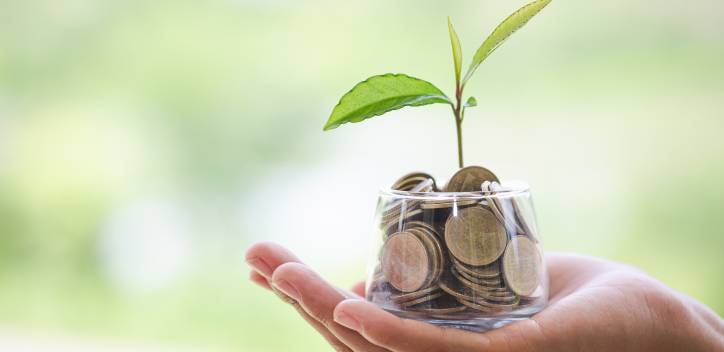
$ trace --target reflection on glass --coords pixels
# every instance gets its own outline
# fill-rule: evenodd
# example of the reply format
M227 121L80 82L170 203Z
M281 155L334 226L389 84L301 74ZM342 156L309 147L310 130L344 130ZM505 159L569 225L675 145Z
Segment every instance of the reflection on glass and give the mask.
M368 263L366 295L367 300L400 317L425 321L436 325L476 331L483 331L531 317L545 307L548 297L548 276L543 253L543 246L533 208L528 185L523 181L505 180L501 184L485 182L480 192L431 192L431 187L425 187L421 190L397 191L390 187L381 189L374 222L373 240Z

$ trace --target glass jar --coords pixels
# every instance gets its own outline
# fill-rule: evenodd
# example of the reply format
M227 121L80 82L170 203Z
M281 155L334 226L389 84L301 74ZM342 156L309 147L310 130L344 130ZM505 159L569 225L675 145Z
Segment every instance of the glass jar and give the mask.
M503 180L501 184L483 185L481 192L429 192L399 191L384 186L380 191L374 222L373 238L367 268L366 299L398 317L422 321L440 326L476 331L483 331L503 326L533 316L544 308L548 300L549 283L543 248L528 184L518 180Z

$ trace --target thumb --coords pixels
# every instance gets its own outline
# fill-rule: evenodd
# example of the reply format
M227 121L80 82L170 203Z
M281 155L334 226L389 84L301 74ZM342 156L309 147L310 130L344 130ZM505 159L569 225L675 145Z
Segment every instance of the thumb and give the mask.
M510 324L504 327L480 333L450 328L444 328L419 321L399 318L385 311L371 303L361 300L346 300L341 302L335 307L333 315L336 322L358 332L367 340L377 345L397 352L424 351L538 351L543 346L545 339L542 328L535 319L527 319Z
M399 318L383 310L371 303L361 300L346 300L339 303L335 308L333 315L336 322L358 332L367 340L381 347L400 352L415 351L461 351L479 349L490 345L490 341L482 334L456 329L443 328L419 321Z

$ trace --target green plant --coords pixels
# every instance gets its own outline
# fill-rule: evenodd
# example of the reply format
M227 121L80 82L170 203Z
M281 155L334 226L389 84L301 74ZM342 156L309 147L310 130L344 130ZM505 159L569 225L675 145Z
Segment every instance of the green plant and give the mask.
M461 125L463 121L465 108L477 106L475 98L471 96L466 103L462 105L462 96L465 85L480 64L552 0L537 0L523 7L511 15L496 28L480 47L474 56L466 74L461 79L462 57L462 50L456 33L448 17L448 27L452 45L456 80L455 101L451 100L441 91L429 82L402 74L389 74L374 76L358 84L341 98L324 127L324 131L335 129L340 125L349 122L356 123L375 116L379 116L391 111L407 106L420 106L438 103L450 104L456 120L459 164L463 168L462 137Z

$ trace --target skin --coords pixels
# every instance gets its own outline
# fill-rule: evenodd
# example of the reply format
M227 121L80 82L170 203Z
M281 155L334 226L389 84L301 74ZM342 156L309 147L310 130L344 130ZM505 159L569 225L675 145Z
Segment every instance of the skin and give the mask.
M551 283L549 301L546 308L532 318L481 333L439 327L421 322L399 318L364 300L364 282L360 281L348 291L331 285L284 247L271 242L264 241L253 244L246 252L247 263L252 266L250 280L262 287L273 291L297 310L299 314L323 336L336 351L537 351L724 351L724 320L706 306L690 297L672 289L636 267L585 255L569 253L548 253L547 260Z

